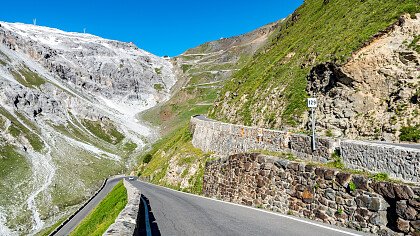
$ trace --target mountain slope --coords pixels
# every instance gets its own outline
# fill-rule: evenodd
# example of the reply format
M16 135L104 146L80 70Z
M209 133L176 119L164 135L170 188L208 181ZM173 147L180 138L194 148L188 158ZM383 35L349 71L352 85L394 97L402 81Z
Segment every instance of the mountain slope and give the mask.
M155 131L137 120L136 114L168 99L171 88L176 82L172 70L173 66L167 61L137 48L132 44L103 39L92 35L65 32L55 29L24 24L0 22L0 137L1 141L0 154L1 177L0 182L0 234L22 234L35 233L48 226L71 212L99 186L105 177L124 171L135 163L137 155L149 140L155 139Z
M188 50L181 55L172 59L178 80L174 90L174 95L166 102L145 112L142 117L151 123L160 127L163 138L154 144L149 152L143 155L143 164L136 170L144 177L148 177L152 182L195 193L201 193L202 176L205 163L212 155L204 153L192 146L188 125L191 116L197 114L204 114L208 112L221 88L234 72L242 68L248 61L265 43L278 26L279 21L262 27L243 35L212 41Z
M387 1L381 0L351 1L343 0L333 1L307 0L294 13L281 23L278 31L274 34L266 47L258 52L245 67L233 75L233 79L226 83L210 114L212 118L250 125L258 125L272 128L295 127L299 130L303 128L307 120L306 104L304 100L308 97L307 86L307 78L313 68L321 63L331 62L339 65L349 60L354 52L365 45L376 34L398 21L399 17L406 13L414 14L420 11L420 5L418 0L407 0L403 1L393 0Z

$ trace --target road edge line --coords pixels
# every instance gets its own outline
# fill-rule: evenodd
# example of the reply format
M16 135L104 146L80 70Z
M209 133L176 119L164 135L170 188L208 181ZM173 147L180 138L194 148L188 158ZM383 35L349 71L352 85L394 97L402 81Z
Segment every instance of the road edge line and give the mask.
M362 234L358 234L335 228L309 221L309 219L307 220L302 219L286 215L281 214L279 213L261 209L244 205L241 204L224 201L212 198L194 194L177 190L162 186L138 180L136 181L150 185L151 185L170 190L176 192L181 193L192 196L215 201L228 204L237 206L254 210L278 216L303 223L309 224L315 226L337 232L353 236L362 236Z

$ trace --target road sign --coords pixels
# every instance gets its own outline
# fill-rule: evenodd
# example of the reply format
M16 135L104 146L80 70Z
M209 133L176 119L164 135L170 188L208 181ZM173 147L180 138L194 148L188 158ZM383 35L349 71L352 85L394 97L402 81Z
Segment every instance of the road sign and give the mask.
M307 106L310 108L316 108L317 106L317 99L315 98L308 98L307 101Z
M310 109L311 107L311 114L312 132L312 150L315 151L316 149L316 145L315 130L315 126L316 124L315 119L315 115L314 108L318 107L317 106L317 99L315 98L308 98L307 103L307 105Z

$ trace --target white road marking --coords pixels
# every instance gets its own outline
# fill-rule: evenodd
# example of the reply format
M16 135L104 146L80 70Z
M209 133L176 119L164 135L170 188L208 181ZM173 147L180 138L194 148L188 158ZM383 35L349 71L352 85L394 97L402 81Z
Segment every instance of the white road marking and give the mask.
M239 204L220 200L206 197L189 193L176 190L161 186L145 182L138 180L139 182L158 187L170 190L179 193L201 198L214 201L232 205L250 209L254 210L285 218L303 223L315 226L333 231L349 235L356 236L361 236L361 234L358 234L342 230L313 222L297 218L290 216L277 213L252 207Z

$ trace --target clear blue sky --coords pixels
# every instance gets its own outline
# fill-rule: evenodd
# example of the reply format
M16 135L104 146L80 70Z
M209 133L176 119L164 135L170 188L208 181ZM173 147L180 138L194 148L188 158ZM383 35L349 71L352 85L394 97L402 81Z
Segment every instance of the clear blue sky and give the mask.
M121 0L117 1L79 0L66 1L48 0L11 0L0 3L1 10L0 21L31 23L33 18L37 18L37 24L61 29L67 31L83 32L84 27L87 32L106 38L129 42L133 42L139 47L160 56L166 55L173 56L178 55L188 49L199 45L205 42L225 37L233 36L248 32L265 24L281 19L292 13L298 6L302 4L303 0L214 0L210 1L190 0L163 0L159 1L151 0Z

